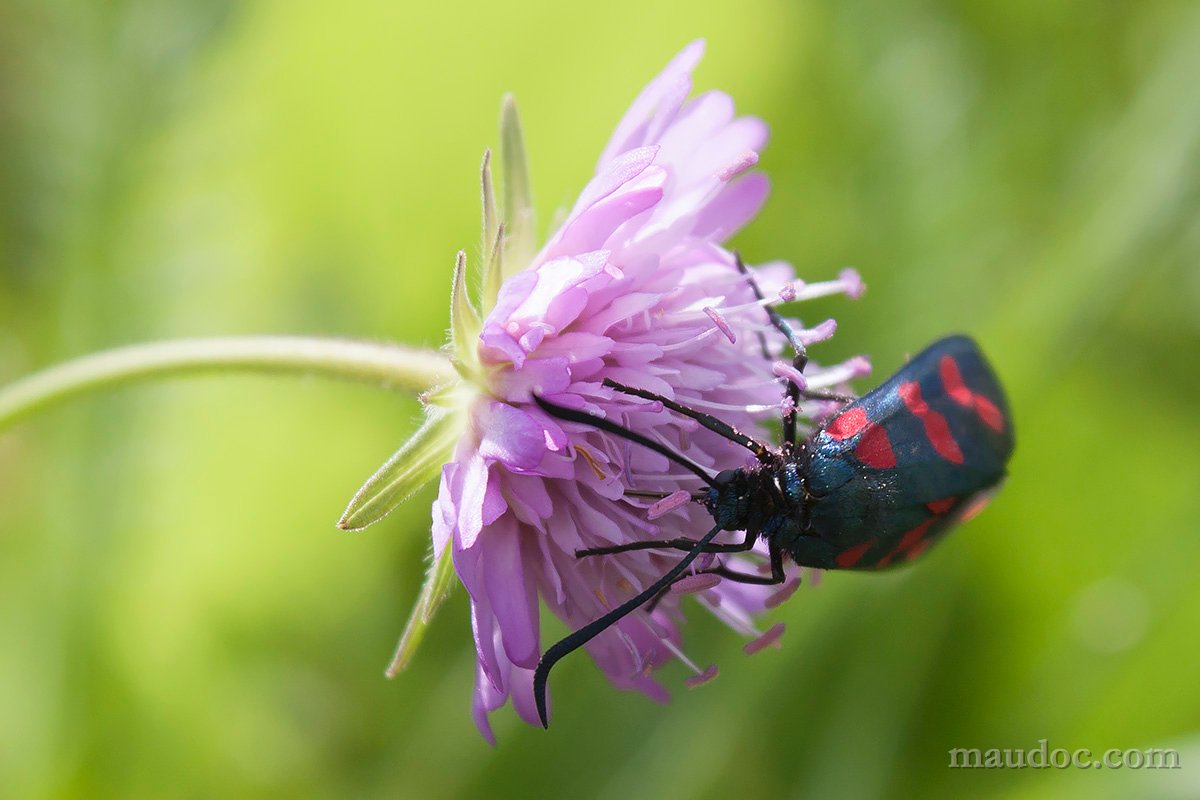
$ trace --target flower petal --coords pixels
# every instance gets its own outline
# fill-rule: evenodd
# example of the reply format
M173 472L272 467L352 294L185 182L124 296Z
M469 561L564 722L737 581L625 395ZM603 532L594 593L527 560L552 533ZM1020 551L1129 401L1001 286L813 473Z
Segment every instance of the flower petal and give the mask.
M768 179L760 173L751 173L728 184L697 216L692 232L697 237L715 241L719 241L729 237L757 214L765 201L770 187Z
M660 74L647 85L634 101L617 126L599 160L601 167L617 155L641 144L648 126L648 119L664 100L677 95L681 86L690 88L691 83L690 74L703 56L705 45L704 40L695 40L672 59Z
M546 451L542 426L529 414L510 405L494 401L477 404L472 425L480 437L478 453L484 459L500 462L507 467L518 470L531 470L537 467Z
M550 258L571 253L585 252L602 248L614 231L624 223L656 205L664 197L664 187L667 181L667 174L662 168L652 168L645 171L622 187L591 204L562 227L545 253Z
M514 664L529 669L536 668L539 654L537 600L534 580L527 580L521 550L521 544L515 521L510 517L499 521L490 528L481 562L490 603L499 629L504 650L509 660Z
M463 479L461 499L458 509L457 521L458 545L464 550L472 549L483 526L483 511L484 501L487 494L488 472L487 462L478 454L474 454L467 462L463 471Z

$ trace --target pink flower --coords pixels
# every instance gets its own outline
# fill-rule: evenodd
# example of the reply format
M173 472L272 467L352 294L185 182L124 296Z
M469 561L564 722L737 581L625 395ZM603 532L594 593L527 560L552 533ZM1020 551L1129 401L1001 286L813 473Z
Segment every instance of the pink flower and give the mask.
M712 472L745 465L745 451L661 406L621 395L601 385L606 378L655 392L720 417L741 430L752 431L780 416L781 383L763 354L764 336L778 354L781 340L723 242L756 214L769 191L766 177L753 170L769 133L761 119L736 116L731 97L715 90L690 99L691 74L704 49L700 41L685 48L632 104L598 161L596 173L563 223L531 260L494 267L508 274L482 320L465 298L462 258L456 280L455 348L463 381L433 394L433 405L447 407L444 437L457 437L451 462L444 464L433 514L433 554L452 553L453 569L469 593L478 664L473 715L484 737L493 742L488 716L510 699L521 719L538 724L530 682L540 654L539 599L573 631L651 584L679 560L680 553L648 550L578 559L574 551L650 538L699 535L712 526L703 506L684 501L701 483L660 455L588 426L555 421L531 402L534 393L559 405L601 415L680 452ZM667 693L650 671L675 657L685 661L702 681L716 673L694 666L682 653L680 602L686 592L751 641L764 636L752 620L770 604L777 589L716 582L707 575L673 589L653 610L635 612L590 642L586 649L613 683L665 701ZM770 300L801 300L835 292L857 295L862 285L852 270L825 284L788 283L791 267L773 262L755 273ZM860 361L825 369L811 365L803 376L810 387L839 385L862 371ZM509 225L498 236L530 236L528 209L508 207ZM800 333L805 343L828 339L836 326L830 320ZM511 260L518 249L506 241L495 258ZM809 417L827 410L806 403L796 413ZM491 187L485 161L485 217Z

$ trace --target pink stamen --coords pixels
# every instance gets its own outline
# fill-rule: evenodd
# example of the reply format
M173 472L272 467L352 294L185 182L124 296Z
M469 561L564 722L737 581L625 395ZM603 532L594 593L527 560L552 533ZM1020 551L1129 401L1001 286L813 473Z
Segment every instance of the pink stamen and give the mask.
M716 676L716 669L715 665L710 665L707 669L702 672L692 660L678 647L674 644L668 636L662 635L660 639L661 644L690 670L694 673L693 680L698 680L698 685Z
M805 411L804 415L810 419L816 421L822 420L836 413L844 408L845 404L841 402L833 400L821 400L819 401L811 401L804 404Z
M691 497L689 492L682 490L678 490L653 504L647 511L647 518L651 520L657 519L676 509L690 501Z
M777 646L779 641L785 630L785 623L777 623L766 632L754 640L744 645L743 650L748 655L752 655L769 646Z
M869 360L863 356L855 356L847 361L847 365L852 372L853 377L859 378L869 376L872 370L872 366Z
M789 381L802 391L808 387L808 381L805 376L791 365L784 362L775 362L772 367L773 374Z
M671 592L679 594L693 594L713 588L721 583L721 576L708 573L706 574L694 574L681 579L671 586Z
M798 589L801 584L801 579L797 577L792 580L785 583L783 587L767 598L764 603L765 608L770 609L776 608L792 596Z
M722 182L726 182L741 173L754 166L758 163L759 157L758 153L754 151L746 151L738 157L738 159L721 171L717 176Z
M836 331L837 327L836 319L829 319L812 328L800 331L798 335L803 344L809 345L825 341L831 338Z
M789 396L784 396L779 405L780 411L785 418L793 415L796 411L796 402Z
M755 414L778 410L778 403L749 405L718 402L689 397L687 401L688 405L694 408L702 408L720 411L734 411Z
M702 672L688 678L684 681L687 688L695 688L704 684L717 677L719 673L718 667L714 664L708 667Z
M805 285L798 289L797 296L799 300L807 300L835 294L845 294L853 299L859 298L865 291L865 285L856 270L848 268L841 271L837 279L833 280L813 283Z
M839 279L844 285L844 292L852 299L858 299L862 296L866 289L865 284L857 271L852 268L845 268L839 274Z
M761 309L773 305L776 301L769 298L763 299L732 306L727 306L722 309L723 315L730 316L744 312ZM764 324L764 331L766 327Z
M796 288L793 282L786 282L781 288L778 294L781 301L786 303L794 301L797 296Z
M714 324L726 337L732 343L736 343L736 336L733 330L717 310L710 306L706 306L701 310L711 319Z
M856 356L838 365L817 371L809 376L808 386L812 388L820 388L836 386L852 379L864 377L871 373L871 364L865 357Z
M706 328L698 334L668 345L661 345L660 348L664 353L668 352L672 352L683 348L692 347L710 337L719 333L718 329L712 328Z

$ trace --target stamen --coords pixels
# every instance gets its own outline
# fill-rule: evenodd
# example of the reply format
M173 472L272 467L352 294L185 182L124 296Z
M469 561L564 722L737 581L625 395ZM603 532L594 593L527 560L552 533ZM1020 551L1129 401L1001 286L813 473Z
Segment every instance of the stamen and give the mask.
M746 616L738 610L720 602L719 595L704 594L700 596L700 600L706 604L715 616L731 628L744 636L751 637L758 637L762 632L754 627Z
M782 414L786 418L796 414L796 403L791 396L785 395L780 402L778 406Z
M678 594L693 594L711 589L720 584L722 580L720 576L708 573L690 575L681 579L671 586L671 592Z
M806 285L797 292L797 300L807 300L835 294L844 294L853 299L860 298L865 291L865 285L856 270L849 268L840 271L838 279L830 281L819 282Z
M736 343L736 336L733 330L719 312L711 306L705 306L702 310L713 322L716 327L722 332L731 343Z
M822 420L836 413L844 408L845 404L841 402L832 400L811 400L803 403L803 415L809 419L817 421Z
M707 328L700 333L677 342L667 345L659 345L661 352L672 352L679 349L697 344L708 338L721 332L716 327L712 328Z
M772 372L777 376L786 379L802 391L806 389L810 384L809 380L801 373L790 364L783 362L775 362L772 366Z
M762 300L756 300L732 306L728 306L721 308L721 313L726 316L730 316L747 311L758 310L773 304L776 301L771 299L764 299ZM697 310L684 311L677 313L674 317L679 320L690 321L698 319L698 313L706 313L704 310L710 306L704 306Z
M785 583L783 587L767 598L764 602L765 608L772 609L777 607L791 597L797 590L801 584L801 578L798 576Z
M711 665L705 670L701 671L695 663L679 648L667 637L663 636L660 640L666 648L689 669L694 673L693 678L687 679L689 681L698 680L696 684L688 683L689 687L700 684L709 680L716 676L717 672L715 665Z
M690 502L691 498L690 493L684 490L678 490L673 493L653 504L648 510L646 515L648 519L653 520L657 519L663 516L677 508Z
M710 681L719 675L719 671L716 665L712 664L704 671L694 676L685 679L684 683L689 688L696 688Z
M797 335L802 343L806 346L825 341L832 338L837 328L836 320L829 319L812 328L799 331Z
M670 631L667 627L659 623L652 614L647 612L638 614L637 617L651 632L655 637L661 640L665 643L669 640Z
M750 413L763 413L769 411L774 411L778 408L776 404L753 404L745 405L733 403L723 403L696 398L687 398L686 404L694 408L703 408L722 411L736 411Z
M808 388L822 388L839 385L853 379L864 377L870 374L871 368L870 362L864 357L856 356L838 365L816 371L808 377Z
M724 183L728 181L737 175L756 165L759 159L758 153L754 151L746 151L734 162L718 173L717 178Z
M780 301L786 303L794 301L797 296L796 286L794 282L786 282L780 289L778 294Z
M736 384L724 386L723 388L730 391L753 390L757 390L777 384L775 380L766 380L764 381L754 381L747 383Z
M585 446L576 443L573 448L583 457L599 480L606 480L607 476L596 459Z
M859 299L865 291L865 284L857 271L852 268L846 268L839 273L839 278L845 285L845 293L852 299Z
M766 632L754 640L744 645L743 650L747 655L752 655L769 646L774 646L778 647L778 643L785 630L785 623L777 623Z

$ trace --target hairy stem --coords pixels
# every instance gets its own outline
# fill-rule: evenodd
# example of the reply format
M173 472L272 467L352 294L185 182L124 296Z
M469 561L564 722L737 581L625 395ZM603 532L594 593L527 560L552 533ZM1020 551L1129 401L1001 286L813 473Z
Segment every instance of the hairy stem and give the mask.
M28 415L73 396L144 379L166 377L203 372L245 372L306 374L371 383L387 389L421 391L450 380L456 375L447 358L436 352L397 345L311 337L265 336L177 340L135 345L97 353L51 367L0 389L0 431Z

